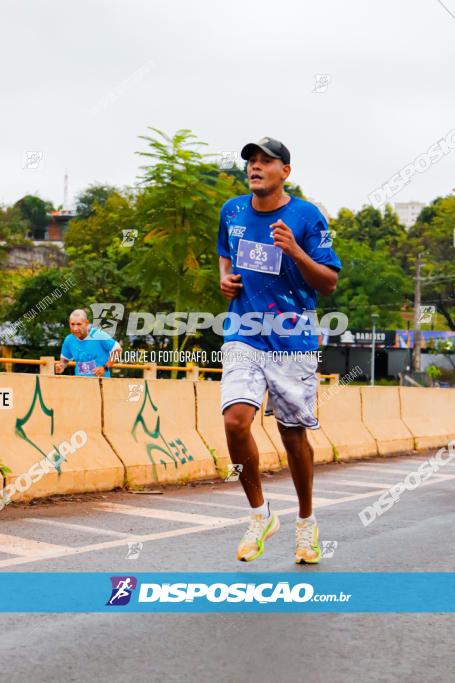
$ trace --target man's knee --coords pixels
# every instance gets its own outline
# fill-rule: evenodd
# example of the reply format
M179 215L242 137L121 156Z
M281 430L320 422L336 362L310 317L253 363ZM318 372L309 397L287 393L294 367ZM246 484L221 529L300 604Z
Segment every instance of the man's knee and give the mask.
M309 442L307 435L307 430L304 426L292 427L287 427L277 422L278 427L283 443L287 450L289 455L301 456L306 451L311 451L313 450Z
M224 412L224 421L226 433L227 435L232 436L246 435L250 432L251 426L255 413L255 409L253 406L246 404L235 404L228 407Z
M277 421L277 425L280 433L283 438L292 439L300 439L304 437L306 432L305 427L301 426L297 426L289 427L285 426Z

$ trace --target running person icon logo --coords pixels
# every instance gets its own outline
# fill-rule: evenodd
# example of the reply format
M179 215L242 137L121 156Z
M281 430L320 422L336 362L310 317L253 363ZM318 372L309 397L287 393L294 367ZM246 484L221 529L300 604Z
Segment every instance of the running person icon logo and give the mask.
M128 604L130 600L132 592L137 587L137 581L136 577L130 576L115 576L110 578L112 585L112 589L110 598L106 604L110 606L123 606Z
M319 244L319 248L331 248L332 246L332 240L331 235L328 230L322 230L320 231L321 239Z

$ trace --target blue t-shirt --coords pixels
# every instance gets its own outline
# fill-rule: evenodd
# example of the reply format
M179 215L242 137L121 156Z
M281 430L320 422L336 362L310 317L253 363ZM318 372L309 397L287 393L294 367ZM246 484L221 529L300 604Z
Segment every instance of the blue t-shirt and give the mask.
M82 341L71 333L66 337L62 345L61 356L68 360L76 361L75 374L79 376L95 376L94 371L96 367L103 366L108 361L110 353L118 344L112 337L102 330L94 327L90 324L88 334ZM105 377L110 377L110 371L105 369Z
M232 273L241 275L242 287L239 294L230 302L228 310L233 319L224 322L224 341L241 341L263 351L295 351L316 350L318 346L318 334L312 334L311 325L317 327L313 312L308 315L304 311L316 311L317 292L306 283L292 259L283 253L281 249L273 246L270 225L280 219L293 231L297 243L313 260L337 270L341 269L340 261L332 248L326 220L316 206L292 195L287 204L273 211L261 212L254 209L251 204L253 194L248 194L228 200L221 209L218 239L218 255L232 260ZM244 334L259 328L256 323L247 321L239 326L235 314L240 316L253 312L267 315L262 317L262 334ZM294 334L285 334L286 329L293 330ZM261 316L255 316L254 320L261 322ZM278 325L276 332L272 327ZM277 317L276 323L271 322Z

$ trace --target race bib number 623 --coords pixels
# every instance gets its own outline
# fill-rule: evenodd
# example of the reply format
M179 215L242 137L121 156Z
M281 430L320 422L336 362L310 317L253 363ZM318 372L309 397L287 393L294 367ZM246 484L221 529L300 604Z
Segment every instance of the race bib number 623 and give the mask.
M282 256L282 249L273 245L240 239L238 244L237 259L236 266L240 268L248 269L270 274L274 274L278 275L280 271Z

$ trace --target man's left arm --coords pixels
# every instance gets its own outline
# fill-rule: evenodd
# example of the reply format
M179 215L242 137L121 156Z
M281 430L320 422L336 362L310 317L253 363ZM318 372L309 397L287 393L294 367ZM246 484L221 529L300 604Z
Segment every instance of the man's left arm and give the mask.
M98 366L94 371L96 376L101 377L104 375L106 370L111 368L115 362L118 362L121 354L121 346L116 340L111 348L108 359L104 365L105 366ZM103 346L104 348L104 342L102 342Z
M105 367L109 369L113 366L114 363L119 362L121 354L121 348L120 344L116 341L114 346L111 351L109 355L108 361L105 363Z
M272 235L274 241L274 245L280 247L284 253L290 257L294 262L305 281L308 285L323 295L329 295L336 290L338 277L337 272L330 267L326 265L319 263L309 256L297 243L293 231L281 219L270 225L274 228Z

